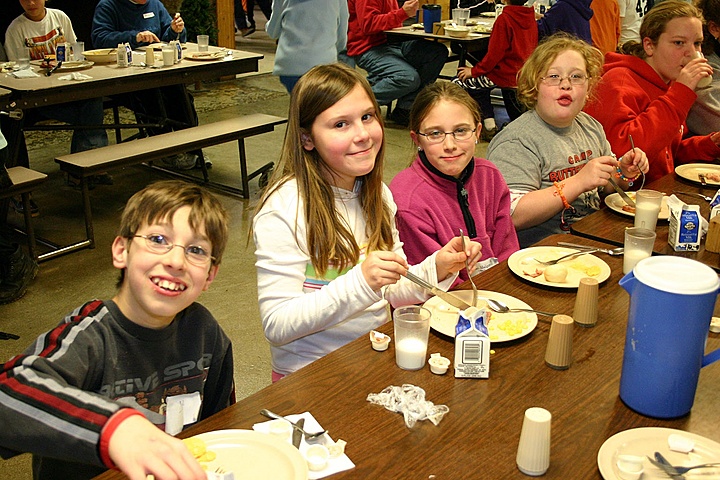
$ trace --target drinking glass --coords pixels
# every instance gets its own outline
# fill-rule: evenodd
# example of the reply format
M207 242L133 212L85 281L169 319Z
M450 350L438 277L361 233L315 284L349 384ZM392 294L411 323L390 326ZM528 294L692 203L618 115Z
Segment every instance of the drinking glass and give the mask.
M651 256L656 237L656 233L650 229L635 227L629 227L625 229L624 246L623 273L626 274L633 270L636 264L640 261Z
M198 35L197 38L198 50L199 52L203 52L208 51L209 47L209 35Z
M393 312L395 342L396 364L401 368L407 370L417 370L423 368L426 360L428 339L429 335L429 323L431 314L429 310L423 307L413 306L400 307Z
M662 203L663 193L652 190L640 189L636 194L636 206L634 224L635 227L645 228L650 230L655 231L657 221Z

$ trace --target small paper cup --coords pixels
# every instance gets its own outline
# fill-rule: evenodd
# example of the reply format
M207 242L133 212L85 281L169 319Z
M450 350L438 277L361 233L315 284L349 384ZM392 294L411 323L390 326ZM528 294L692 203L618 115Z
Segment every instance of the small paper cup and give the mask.
M384 351L388 349L389 344L390 340L391 340L389 336L377 331L373 330L369 334L372 346L373 349L377 351Z
M310 445L305 452L306 460L310 471L321 471L327 467L329 456L330 456L329 451L324 445Z

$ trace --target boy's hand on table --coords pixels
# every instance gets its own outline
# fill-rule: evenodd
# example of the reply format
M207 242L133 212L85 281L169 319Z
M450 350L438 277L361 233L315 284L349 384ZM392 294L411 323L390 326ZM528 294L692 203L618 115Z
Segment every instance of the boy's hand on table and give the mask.
M141 415L133 415L124 420L119 424L109 440L108 452L115 465L132 480L146 480L147 475L152 474L156 480L176 479L183 480L206 480L206 473L182 441L163 432Z

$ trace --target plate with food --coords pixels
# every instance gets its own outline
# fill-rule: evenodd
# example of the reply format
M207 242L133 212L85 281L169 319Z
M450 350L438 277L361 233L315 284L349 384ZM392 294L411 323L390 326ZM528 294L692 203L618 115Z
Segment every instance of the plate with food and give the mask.
M496 313L488 309L489 316L488 331L491 343L496 343L514 340L526 336L536 328L539 319L535 313L528 312ZM451 337L455 337L455 329L459 316L459 309L450 305L439 297L435 296L426 301L423 306L431 312L430 326L433 330ZM485 305L484 298L490 298L504 302L511 308L533 308L524 302L512 296L496 292L479 290L477 306L481 308ZM472 290L456 290L451 293L469 303L472 301Z
M83 55L85 59L91 61L95 63L117 63L117 48L105 48L101 49L89 50L83 51Z
M161 42L157 42L152 44L146 45L155 49L161 49L169 45L169 43ZM181 44L181 46L183 50L187 49L187 48L186 44Z
M91 61L84 60L82 61L69 61L63 62L57 70L57 71L62 72L72 71L83 70L91 68L95 63Z
M659 451L672 465L688 466L706 463L720 462L720 444L714 441L699 435L676 429L657 427L641 427L622 431L617 433L606 440L599 449L597 457L598 467L602 476L606 480L621 480L627 477L621 473L619 466L621 462L636 458L643 468L642 479L645 480L670 478L661 469L651 464L647 457ZM681 478L717 478L720 474L720 468L708 468L689 471ZM687 448L677 447L682 443L686 443L692 448L686 454Z
M635 217L635 207L630 206L625 203L618 193L614 193L607 196L604 201L607 206L614 211L624 215ZM661 205L661 209L658 218L660 220L669 220L669 209L667 205L668 196L663 196ZM636 192L626 192L628 196L635 202Z
M495 11L492 11L488 12L482 12L481 11L480 16L487 17L495 17L496 15Z
M675 173L681 177L690 181L701 184L700 175L703 175L707 184L716 186L720 185L720 165L715 165L708 163L697 163L691 164L680 165L675 168Z
M576 249L551 246L528 247L513 253L508 260L508 266L513 273L519 277L532 283L559 288L569 288L573 289L578 287L580 279L587 277L596 278L600 284L609 278L611 270L607 263L592 254L585 254L562 261L555 265L549 267L540 262L554 260L567 254L583 252Z
M184 58L191 60L204 61L212 61L219 60L223 58L227 55L225 51L217 51L213 52L184 52Z
M305 461L298 449L294 447L289 443L276 436L251 430L230 429L206 432L183 440L188 448L202 466L208 471L215 471L219 469L234 472L235 478L252 479L263 479L304 480L308 479L308 469Z
M474 28L474 32L479 33L483 33L488 34L492 32L492 26L484 25L476 25Z

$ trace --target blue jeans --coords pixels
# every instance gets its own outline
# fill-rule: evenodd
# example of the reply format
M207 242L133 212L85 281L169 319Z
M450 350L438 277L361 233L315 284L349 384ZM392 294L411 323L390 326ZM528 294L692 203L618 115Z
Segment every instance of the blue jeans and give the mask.
M400 43L388 43L374 47L355 58L357 65L368 72L368 80L379 104L383 105L388 104L397 99L396 108L409 110L418 92L425 86L435 81L442 69L448 57L447 47L441 43L424 40L413 40Z
M299 80L301 76L286 76L280 75L279 79L283 85L284 85L288 92L289 93L291 94L293 89L295 85Z
M71 153L83 151L101 147L108 145L108 139L106 131L102 128L104 116L102 98L93 98L93 99L78 101L45 107L38 108L37 113L44 118L56 120L73 125L97 125L101 127L97 129L79 129L73 131L71 146Z

